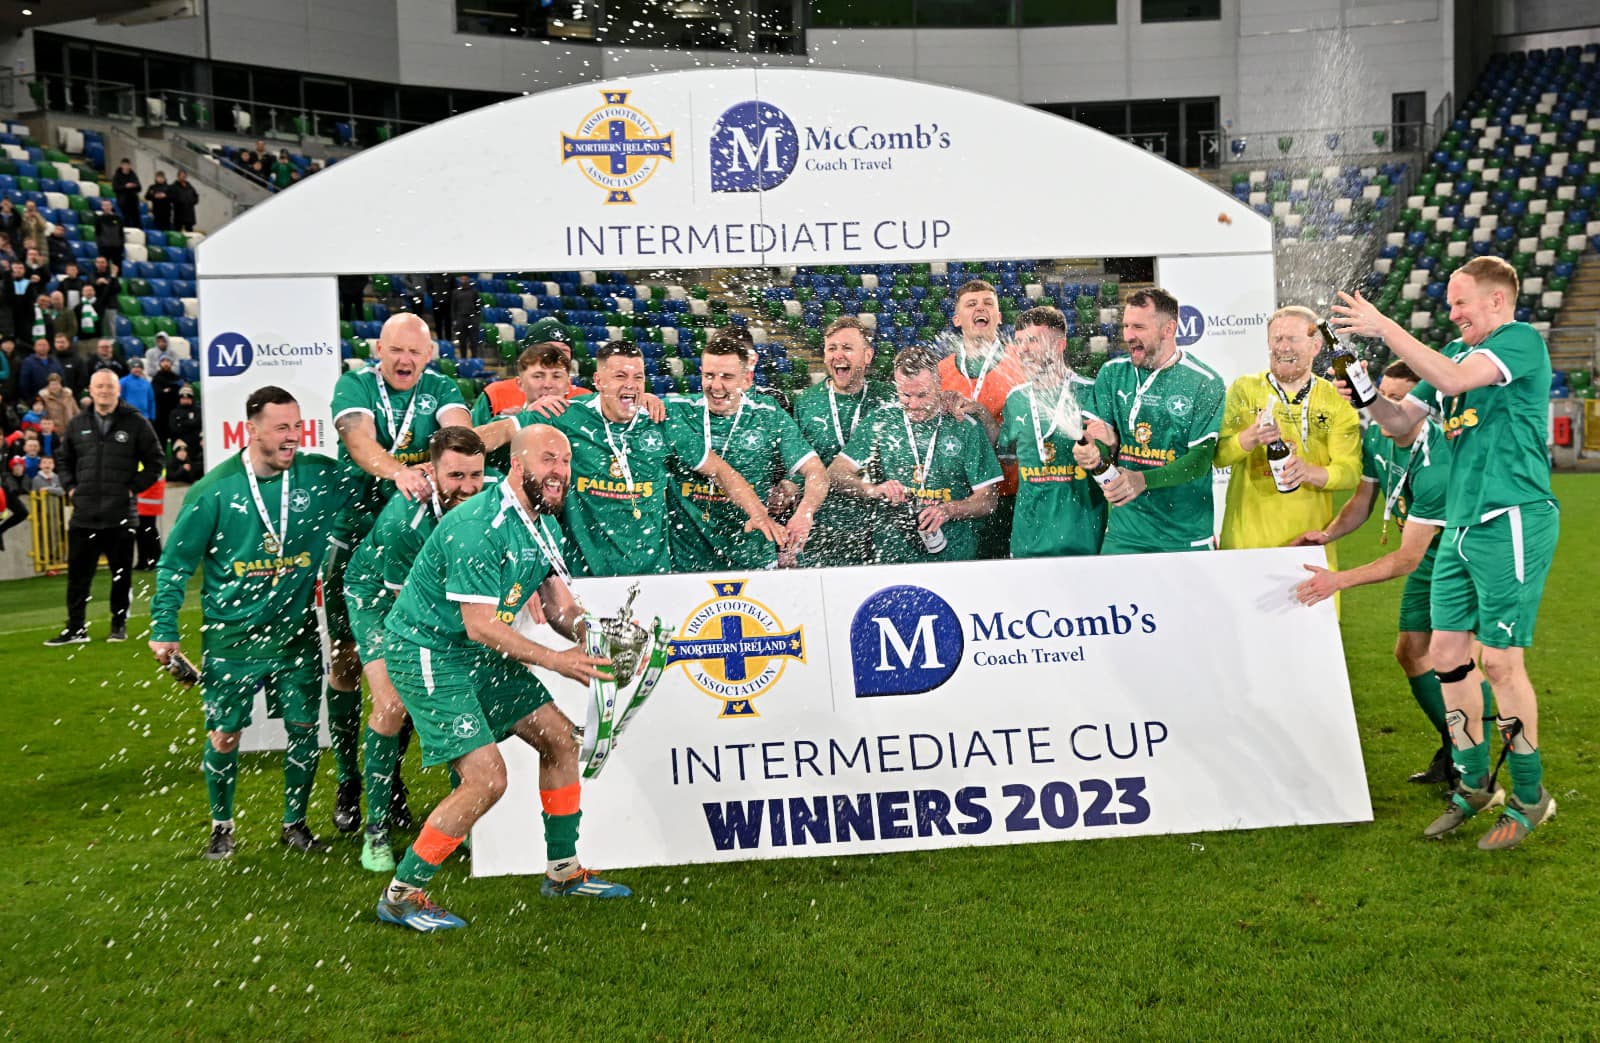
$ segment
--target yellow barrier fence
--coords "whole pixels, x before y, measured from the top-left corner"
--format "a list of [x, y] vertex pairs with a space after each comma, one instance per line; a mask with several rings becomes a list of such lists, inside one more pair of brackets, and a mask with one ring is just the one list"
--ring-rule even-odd
[[35, 573], [52, 574], [66, 570], [68, 549], [65, 496], [36, 490], [30, 493], [30, 524], [32, 535], [32, 557]]
[[1600, 452], [1600, 399], [1589, 399], [1585, 401], [1584, 436], [1583, 447], [1586, 452]]

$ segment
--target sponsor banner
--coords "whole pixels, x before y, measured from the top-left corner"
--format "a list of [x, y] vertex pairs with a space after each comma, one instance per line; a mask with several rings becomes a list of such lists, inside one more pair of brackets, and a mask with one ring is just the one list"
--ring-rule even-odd
[[301, 450], [334, 456], [338, 438], [332, 427], [330, 405], [333, 386], [341, 372], [336, 279], [328, 278], [228, 280], [207, 278], [199, 282], [202, 395], [206, 465], [213, 466], [246, 444], [245, 405], [250, 393], [265, 385], [284, 387], [299, 401], [303, 420]]
[[1159, 257], [1156, 272], [1157, 283], [1177, 297], [1180, 307], [1177, 344], [1215, 369], [1230, 386], [1238, 376], [1264, 371], [1268, 364], [1267, 320], [1277, 308], [1272, 254], [1250, 256]]
[[[1271, 254], [1270, 222], [1237, 199], [1130, 143], [1036, 109], [957, 89], [855, 73], [789, 69], [683, 71], [559, 89], [469, 112], [356, 155], [235, 221], [199, 247], [202, 270], [215, 275], [271, 275], [302, 271], [304, 244], [315, 242], [321, 271], [364, 272], [385, 270], [400, 255], [428, 270], [643, 269], [1041, 257]], [[416, 199], [452, 197], [466, 181], [485, 199], [516, 197], [525, 204], [499, 215], [493, 237], [460, 236], [445, 224], [415, 221]], [[994, 142], [1029, 142], [1026, 162], [999, 158]], [[498, 159], [487, 166], [479, 160], [490, 141]]]
[[[341, 371], [336, 281], [332, 278], [284, 278], [240, 280], [204, 278], [199, 281], [201, 393], [205, 462], [210, 469], [238, 452], [246, 445], [245, 404], [252, 391], [272, 384], [287, 389], [300, 403], [303, 425], [300, 451], [335, 455], [337, 442], [330, 411], [332, 389]], [[287, 737], [281, 720], [268, 718], [264, 694], [256, 693], [252, 725], [241, 735], [241, 750], [284, 750]], [[321, 732], [323, 746], [328, 743], [325, 708]]]
[[[642, 620], [658, 614], [677, 629], [669, 666], [652, 700], [630, 725], [601, 777], [584, 785], [582, 854], [588, 864], [615, 867], [815, 856], [1371, 820], [1371, 811], [1336, 619], [1330, 603], [1306, 610], [1289, 595], [1305, 564], [1325, 562], [1319, 547], [1258, 551], [644, 578], [635, 611]], [[502, 743], [510, 778], [506, 796], [474, 829], [472, 869], [476, 875], [542, 872], [546, 858], [537, 819], [537, 757], [519, 739]], [[632, 579], [586, 579], [577, 582], [585, 603], [602, 614], [615, 610]], [[587, 695], [577, 684], [546, 677], [561, 708], [583, 722]]]

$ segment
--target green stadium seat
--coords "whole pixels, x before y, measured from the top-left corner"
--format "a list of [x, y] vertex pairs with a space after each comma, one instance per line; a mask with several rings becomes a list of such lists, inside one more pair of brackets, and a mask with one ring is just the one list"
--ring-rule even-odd
[[118, 305], [117, 309], [121, 316], [131, 319], [142, 315], [141, 307], [135, 297], [125, 294], [117, 297]]
[[155, 331], [154, 320], [148, 317], [140, 315], [135, 315], [130, 319], [130, 323], [136, 336], [141, 337], [153, 337]]
[[147, 254], [149, 262], [156, 263], [162, 263], [167, 261], [168, 257], [167, 252], [165, 247], [157, 246], [147, 246]]

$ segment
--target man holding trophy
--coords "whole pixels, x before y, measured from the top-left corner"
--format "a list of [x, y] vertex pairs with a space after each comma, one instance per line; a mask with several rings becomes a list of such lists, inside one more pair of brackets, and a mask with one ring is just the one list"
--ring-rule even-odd
[[[379, 919], [425, 932], [466, 926], [464, 921], [430, 901], [423, 889], [472, 826], [505, 793], [507, 773], [496, 743], [514, 733], [537, 750], [548, 864], [541, 893], [553, 897], [626, 897], [630, 889], [595, 877], [576, 857], [580, 794], [580, 746], [573, 726], [528, 666], [549, 670], [607, 692], [610, 660], [591, 651], [607, 648], [568, 587], [570, 548], [554, 518], [562, 509], [571, 476], [571, 444], [560, 429], [540, 424], [516, 433], [509, 475], [499, 488], [487, 490], [446, 515], [426, 542], [386, 620], [388, 669], [421, 741], [425, 765], [452, 763], [461, 784], [435, 808], [398, 866], [377, 907]], [[537, 613], [559, 635], [582, 644], [558, 651], [523, 636], [512, 625], [528, 598], [538, 598]], [[602, 728], [595, 725], [587, 739], [598, 742]]]

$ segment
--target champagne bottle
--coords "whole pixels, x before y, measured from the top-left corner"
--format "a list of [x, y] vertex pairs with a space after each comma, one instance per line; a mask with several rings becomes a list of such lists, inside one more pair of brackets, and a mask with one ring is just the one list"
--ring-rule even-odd
[[1358, 409], [1363, 409], [1371, 405], [1377, 396], [1377, 391], [1364, 365], [1360, 364], [1354, 351], [1349, 345], [1338, 340], [1327, 321], [1319, 322], [1318, 328], [1328, 349], [1334, 352], [1331, 361], [1335, 375], [1349, 384], [1352, 390], [1352, 404]]
[[1291, 449], [1279, 436], [1266, 446], [1266, 454], [1277, 490], [1281, 493], [1289, 493], [1294, 491], [1300, 486], [1298, 480], [1290, 485], [1284, 475], [1285, 470], [1293, 454]]
[[947, 545], [947, 537], [942, 527], [933, 531], [925, 531], [919, 528], [920, 514], [926, 505], [915, 498], [909, 500], [911, 526], [929, 554], [940, 554]]
[[[1118, 477], [1120, 472], [1107, 456], [1103, 454], [1098, 465], [1089, 469], [1090, 476], [1103, 488]], [[1085, 435], [1079, 439], [1079, 444], [1086, 446], [1091, 444], [1089, 438]]]

